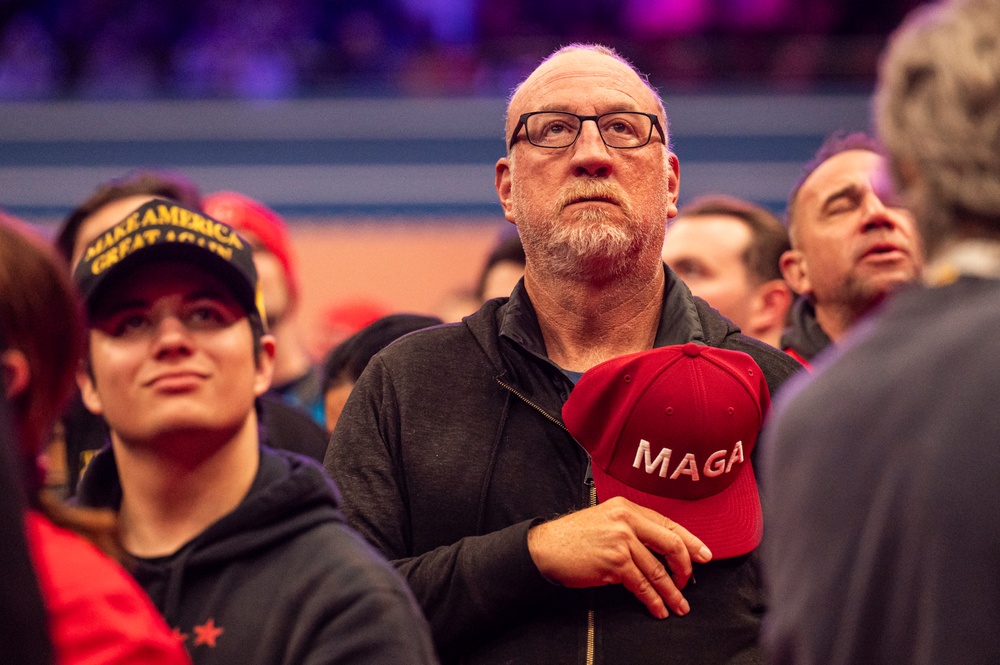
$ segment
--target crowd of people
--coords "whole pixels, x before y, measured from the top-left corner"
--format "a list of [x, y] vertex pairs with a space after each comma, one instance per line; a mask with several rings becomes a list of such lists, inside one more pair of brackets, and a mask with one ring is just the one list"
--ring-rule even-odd
[[814, 85], [825, 82], [868, 86], [873, 79], [875, 59], [888, 31], [920, 0], [897, 0], [875, 3], [823, 0], [687, 0], [678, 3], [647, 0], [577, 0], [570, 9], [562, 0], [515, 2], [501, 0], [352, 0], [333, 3], [316, 0], [156, 1], [14, 0], [0, 4], [0, 99], [198, 97], [281, 98], [330, 92], [504, 94], [545, 54], [561, 44], [584, 40], [613, 44], [657, 81], [694, 84], [723, 80], [745, 83], [769, 82]]
[[1000, 618], [994, 559], [1000, 543], [995, 477], [1000, 468], [992, 336], [1000, 314], [1000, 0], [947, 0], [912, 11], [893, 35], [879, 70], [874, 134], [831, 135], [790, 188], [784, 223], [765, 209], [719, 192], [678, 209], [682, 155], [673, 154], [662, 98], [631, 62], [605, 44], [575, 43], [551, 52], [513, 91], [504, 121], [508, 148], [495, 164], [495, 186], [505, 217], [518, 232], [498, 239], [457, 322], [422, 313], [394, 312], [362, 327], [319, 360], [306, 353], [296, 313], [300, 289], [289, 232], [279, 215], [244, 193], [203, 193], [181, 176], [143, 172], [102, 184], [66, 218], [52, 243], [16, 219], [0, 214], [0, 479], [5, 489], [2, 651], [24, 663], [233, 663], [301, 665], [324, 663], [984, 663], [1000, 661], [992, 633]]

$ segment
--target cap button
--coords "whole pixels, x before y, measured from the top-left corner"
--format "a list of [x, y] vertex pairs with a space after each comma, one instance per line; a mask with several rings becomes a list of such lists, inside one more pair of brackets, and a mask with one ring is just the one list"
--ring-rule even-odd
[[692, 342], [690, 342], [683, 345], [682, 350], [685, 355], [689, 357], [698, 357], [702, 352], [703, 347], [702, 346]]

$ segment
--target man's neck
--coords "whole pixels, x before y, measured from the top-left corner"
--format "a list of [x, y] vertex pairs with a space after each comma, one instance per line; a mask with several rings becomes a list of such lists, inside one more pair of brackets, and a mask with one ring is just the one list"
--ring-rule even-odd
[[836, 343], [856, 324], [860, 317], [854, 310], [844, 304], [830, 304], [823, 306], [815, 305], [816, 320], [831, 342]]
[[539, 280], [526, 269], [525, 286], [534, 306], [549, 358], [563, 369], [574, 371], [585, 371], [602, 362], [626, 354], [651, 349], [654, 344], [661, 314], [665, 281], [662, 266], [658, 266], [656, 271], [639, 279], [633, 277], [595, 285], [583, 281]]
[[171, 555], [238, 505], [249, 491], [259, 467], [259, 451], [256, 418], [252, 413], [235, 434], [221, 440], [213, 434], [179, 433], [170, 441], [145, 442], [138, 445], [124, 441], [112, 431], [112, 442], [122, 488], [122, 500], [119, 516], [123, 545], [130, 554], [146, 558]]

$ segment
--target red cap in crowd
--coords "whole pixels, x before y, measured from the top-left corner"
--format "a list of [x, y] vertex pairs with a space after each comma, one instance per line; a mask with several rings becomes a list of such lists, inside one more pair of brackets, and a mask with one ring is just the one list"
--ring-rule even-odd
[[292, 301], [298, 298], [298, 279], [295, 268], [292, 246], [287, 226], [281, 217], [271, 209], [256, 200], [239, 193], [227, 191], [222, 191], [205, 196], [202, 201], [202, 207], [205, 213], [235, 229], [242, 235], [251, 235], [265, 249], [275, 256], [281, 264]]

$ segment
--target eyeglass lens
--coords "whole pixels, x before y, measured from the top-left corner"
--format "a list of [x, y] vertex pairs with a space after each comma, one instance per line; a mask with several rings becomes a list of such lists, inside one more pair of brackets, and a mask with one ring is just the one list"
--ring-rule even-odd
[[[582, 120], [574, 114], [559, 112], [543, 112], [528, 116], [526, 123], [527, 138], [532, 144], [542, 147], [566, 147], [574, 143], [581, 130]], [[652, 122], [646, 114], [627, 112], [616, 112], [598, 116], [595, 122], [605, 143], [612, 147], [639, 147], [648, 143], [651, 136]]]

